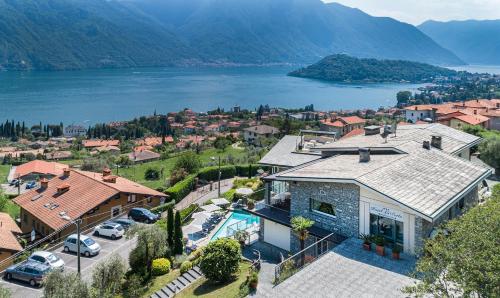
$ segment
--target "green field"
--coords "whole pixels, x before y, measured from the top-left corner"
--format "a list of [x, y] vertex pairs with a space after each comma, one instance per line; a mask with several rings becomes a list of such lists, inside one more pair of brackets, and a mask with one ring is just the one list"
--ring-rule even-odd
[[10, 165], [0, 165], [0, 183], [5, 183], [7, 181], [7, 177], [9, 173], [10, 167]]

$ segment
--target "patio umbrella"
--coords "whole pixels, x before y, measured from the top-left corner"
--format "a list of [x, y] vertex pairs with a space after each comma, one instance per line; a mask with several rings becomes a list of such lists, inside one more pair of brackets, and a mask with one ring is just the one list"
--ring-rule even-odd
[[236, 189], [236, 193], [240, 194], [241, 195], [251, 195], [253, 192], [254, 191], [250, 188], [242, 187], [244, 188], [240, 188]]
[[229, 204], [230, 202], [224, 198], [219, 198], [215, 199], [212, 199], [212, 203], [218, 206], [224, 206]]
[[217, 211], [222, 209], [218, 206], [214, 204], [210, 204], [208, 205], [204, 205], [200, 207], [202, 209], [208, 212], [212, 212]]
[[194, 224], [194, 222], [192, 222], [192, 223], [184, 227], [183, 228], [183, 234], [187, 234], [187, 235], [191, 234], [195, 234], [202, 231], [203, 229], [202, 225], [200, 224]]
[[205, 221], [209, 219], [210, 219], [211, 215], [212, 216], [210, 212], [204, 211], [201, 212], [193, 213], [192, 218], [197, 219], [201, 219]]

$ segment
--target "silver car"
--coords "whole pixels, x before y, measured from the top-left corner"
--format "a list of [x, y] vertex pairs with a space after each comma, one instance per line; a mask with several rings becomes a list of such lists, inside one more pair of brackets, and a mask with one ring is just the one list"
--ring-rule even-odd
[[35, 251], [28, 259], [28, 260], [34, 262], [42, 264], [49, 266], [53, 270], [58, 270], [63, 271], [64, 269], [65, 262], [60, 258], [56, 255], [51, 252], [45, 251]]
[[[99, 244], [90, 237], [85, 235], [80, 235], [80, 253], [88, 257], [96, 255], [100, 252], [101, 248]], [[77, 246], [77, 234], [71, 234], [64, 242], [64, 252], [77, 252], [78, 247]]]

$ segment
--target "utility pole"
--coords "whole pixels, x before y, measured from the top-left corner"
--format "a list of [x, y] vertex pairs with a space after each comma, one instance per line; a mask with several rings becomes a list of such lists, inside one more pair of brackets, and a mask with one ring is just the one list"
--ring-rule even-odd
[[80, 242], [80, 233], [81, 235], [80, 225], [82, 220], [80, 219], [76, 219], [75, 221], [77, 228], [77, 272], [78, 276], [80, 276], [81, 270], [81, 265], [80, 260], [81, 256], [80, 247], [81, 243]]
[[218, 159], [218, 198], [222, 197], [221, 196], [221, 189], [220, 191], [221, 183], [221, 157], [219, 154]]

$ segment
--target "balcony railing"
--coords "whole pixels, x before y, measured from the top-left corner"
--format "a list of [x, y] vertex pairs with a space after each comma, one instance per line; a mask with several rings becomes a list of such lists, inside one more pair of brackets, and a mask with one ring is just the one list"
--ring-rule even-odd
[[247, 211], [261, 217], [289, 226], [290, 224], [290, 213], [288, 208], [288, 210], [266, 204], [264, 201], [256, 202], [255, 209]]

